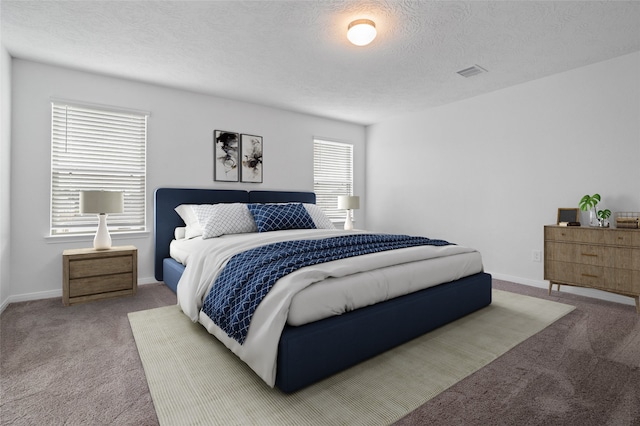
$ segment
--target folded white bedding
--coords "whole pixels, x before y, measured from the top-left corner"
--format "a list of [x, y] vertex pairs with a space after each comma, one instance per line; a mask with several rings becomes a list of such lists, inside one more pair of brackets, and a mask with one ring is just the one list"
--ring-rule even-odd
[[328, 278], [305, 288], [293, 297], [287, 319], [288, 324], [297, 326], [347, 312], [440, 284], [456, 280], [482, 271], [482, 260], [479, 252], [475, 251], [466, 253], [395, 265], [338, 278]]
[[[426, 261], [412, 261], [409, 256], [403, 263], [344, 277], [331, 277], [306, 288], [293, 297], [287, 319], [288, 324], [298, 326], [387, 300], [439, 284], [456, 280], [482, 271], [482, 258], [476, 250], [452, 256], [440, 257]], [[171, 257], [183, 264], [187, 264], [191, 253], [223, 244], [232, 244], [238, 235], [229, 235], [218, 239], [203, 239], [199, 237], [186, 240], [174, 240], [171, 244]], [[370, 256], [385, 256], [384, 252]], [[437, 252], [440, 247], [429, 247]], [[340, 235], [344, 235], [345, 231], [338, 231]], [[246, 241], [244, 234], [241, 239]], [[365, 231], [351, 231], [355, 233]], [[285, 233], [290, 231], [279, 231]]]
[[194, 321], [198, 321], [252, 368], [269, 386], [274, 386], [278, 343], [283, 327], [287, 321], [294, 326], [335, 315], [445, 282], [451, 281], [482, 271], [481, 255], [475, 250], [457, 245], [443, 246], [421, 246], [370, 254], [306, 267], [298, 270], [280, 279], [257, 308], [243, 346], [230, 338], [204, 314], [200, 312], [204, 298], [215, 278], [230, 257], [242, 251], [261, 245], [292, 239], [316, 239], [363, 231], [317, 230], [292, 230], [261, 233], [230, 235], [204, 240], [197, 238], [172, 242], [171, 256], [187, 266], [178, 286], [178, 302], [184, 313]]

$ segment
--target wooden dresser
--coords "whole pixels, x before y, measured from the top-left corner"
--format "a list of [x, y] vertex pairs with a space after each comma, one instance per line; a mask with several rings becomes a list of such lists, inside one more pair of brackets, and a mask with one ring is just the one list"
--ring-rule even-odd
[[544, 227], [544, 279], [549, 281], [549, 295], [555, 282], [560, 290], [560, 284], [603, 290], [635, 298], [636, 311], [640, 314], [640, 229], [601, 228], [591, 227], [565, 227], [550, 225]]
[[96, 250], [92, 248], [64, 250], [63, 255], [63, 305], [68, 305], [102, 299], [127, 295], [135, 295], [137, 291], [137, 250], [135, 246], [121, 246], [103, 250]]

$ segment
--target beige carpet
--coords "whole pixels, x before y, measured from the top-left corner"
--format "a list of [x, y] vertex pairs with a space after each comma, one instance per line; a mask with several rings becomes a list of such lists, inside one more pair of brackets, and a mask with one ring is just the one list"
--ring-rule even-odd
[[269, 388], [252, 371], [198, 324], [193, 324], [174, 306], [130, 313], [129, 318], [160, 424], [165, 425], [330, 425], [338, 424], [361, 425], [389, 424], [401, 418], [431, 398], [479, 369], [574, 309], [572, 306], [493, 289], [493, 304], [488, 307], [291, 395]]

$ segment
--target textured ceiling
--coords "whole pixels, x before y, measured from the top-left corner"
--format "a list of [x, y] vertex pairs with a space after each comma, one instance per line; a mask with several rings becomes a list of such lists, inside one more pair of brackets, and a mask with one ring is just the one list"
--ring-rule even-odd
[[[408, 0], [312, 1], [0, 1], [1, 39], [11, 56], [225, 97], [367, 125], [389, 117], [448, 103], [640, 50], [640, 1], [414, 1]], [[379, 36], [367, 47], [352, 46], [345, 37], [349, 22], [360, 17], [375, 20]], [[489, 72], [465, 79], [455, 72], [478, 63]]]

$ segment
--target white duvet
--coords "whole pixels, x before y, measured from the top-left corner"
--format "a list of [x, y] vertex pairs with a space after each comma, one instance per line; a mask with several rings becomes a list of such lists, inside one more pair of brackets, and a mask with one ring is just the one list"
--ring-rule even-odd
[[275, 383], [278, 342], [285, 324], [299, 325], [376, 303], [438, 284], [454, 280], [483, 271], [481, 257], [477, 251], [463, 246], [422, 246], [371, 254], [304, 267], [278, 280], [256, 310], [243, 345], [230, 338], [200, 310], [204, 299], [219, 272], [233, 255], [258, 246], [293, 239], [314, 239], [356, 233], [364, 231], [316, 230], [293, 230], [231, 235], [205, 240], [191, 240], [185, 244], [172, 244], [172, 255], [187, 266], [177, 287], [178, 303], [185, 314], [193, 321], [198, 321], [246, 363], [272, 388]]

